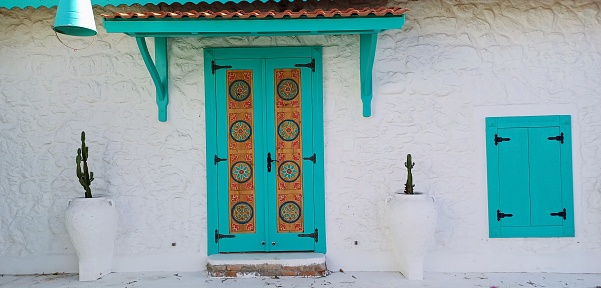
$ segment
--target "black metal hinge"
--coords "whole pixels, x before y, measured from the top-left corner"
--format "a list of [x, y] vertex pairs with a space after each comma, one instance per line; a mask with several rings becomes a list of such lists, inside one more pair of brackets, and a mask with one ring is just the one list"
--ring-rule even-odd
[[508, 138], [504, 138], [500, 137], [496, 134], [494, 136], [494, 144], [497, 145], [498, 145], [499, 142], [509, 141], [512, 139]]
[[216, 155], [214, 155], [214, 164], [216, 165], [220, 162], [225, 161], [228, 159], [226, 158], [220, 158]]
[[318, 229], [316, 228], [313, 233], [305, 234], [299, 234], [296, 236], [301, 237], [306, 237], [313, 238], [316, 243], [318, 242]]
[[304, 67], [311, 68], [312, 72], [315, 72], [315, 59], [312, 59], [310, 63], [304, 64], [296, 64], [293, 66], [298, 67]]
[[217, 65], [213, 59], [212, 64], [212, 74], [215, 74], [216, 70], [221, 69], [232, 68], [232, 66], [231, 65], [227, 65], [221, 66], [222, 65]]
[[513, 214], [508, 214], [500, 212], [500, 210], [497, 210], [497, 221], [501, 221], [499, 220], [506, 217], [513, 217]]
[[235, 235], [229, 235], [219, 234], [218, 230], [216, 228], [215, 233], [215, 243], [218, 243], [220, 239], [227, 238], [234, 238], [237, 236]]
[[555, 213], [550, 213], [550, 216], [557, 216], [562, 217], [565, 221], [566, 219], [566, 210], [564, 207], [563, 211]]
[[564, 144], [564, 133], [562, 132], [559, 136], [549, 137], [546, 139], [551, 140], [560, 141], [561, 144]]
[[308, 157], [304, 157], [303, 160], [307, 160], [312, 161], [315, 165], [316, 161], [316, 156], [315, 152], [312, 156]]

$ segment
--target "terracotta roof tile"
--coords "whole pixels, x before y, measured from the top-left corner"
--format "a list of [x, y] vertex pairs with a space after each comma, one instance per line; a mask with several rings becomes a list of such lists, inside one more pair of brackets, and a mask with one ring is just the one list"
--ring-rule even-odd
[[123, 18], [127, 19], [134, 18], [142, 19], [153, 18], [182, 18], [186, 17], [190, 18], [225, 19], [237, 18], [242, 19], [254, 18], [261, 19], [267, 19], [271, 18], [275, 19], [288, 18], [318, 18], [322, 17], [326, 18], [341, 17], [371, 17], [398, 16], [402, 15], [409, 10], [405, 8], [391, 8], [381, 7], [379, 8], [367, 8], [359, 9], [351, 8], [340, 10], [335, 8], [327, 10], [320, 9], [310, 10], [302, 9], [298, 11], [286, 10], [279, 12], [274, 10], [264, 11], [257, 10], [251, 11], [246, 11], [242, 10], [232, 11], [225, 10], [216, 12], [209, 10], [198, 12], [194, 10], [187, 12], [167, 12], [163, 11], [157, 12], [119, 12], [112, 14], [102, 14], [102, 17], [108, 19]]

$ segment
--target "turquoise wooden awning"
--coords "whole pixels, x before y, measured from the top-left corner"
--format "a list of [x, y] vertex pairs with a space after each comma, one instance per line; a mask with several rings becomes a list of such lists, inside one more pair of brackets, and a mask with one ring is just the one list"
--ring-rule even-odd
[[[302, 10], [293, 12], [288, 10], [282, 12], [268, 11], [227, 11], [215, 12], [211, 11], [197, 12], [151, 12], [103, 14], [103, 23], [107, 33], [123, 33], [136, 38], [140, 51], [156, 87], [156, 99], [159, 110], [159, 121], [167, 121], [168, 88], [167, 38], [174, 37], [270, 36], [358, 34], [360, 38], [360, 61], [361, 95], [364, 117], [371, 117], [372, 85], [372, 73], [378, 33], [390, 29], [401, 29], [405, 22], [404, 13], [408, 10], [401, 8], [374, 8], [354, 9], [350, 8], [343, 10], [334, 9], [328, 10], [319, 9], [311, 11]], [[151, 59], [146, 42], [145, 37], [153, 37], [155, 45], [155, 62]]]

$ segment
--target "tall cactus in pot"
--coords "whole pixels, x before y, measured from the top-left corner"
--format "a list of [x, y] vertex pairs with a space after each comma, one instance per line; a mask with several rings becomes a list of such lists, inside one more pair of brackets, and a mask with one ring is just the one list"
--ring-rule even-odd
[[[92, 198], [91, 188], [90, 187], [91, 183], [94, 179], [94, 175], [93, 172], [89, 172], [87, 163], [88, 155], [88, 148], [85, 144], [85, 133], [86, 132], [82, 131], [81, 136], [81, 147], [77, 151], [77, 155], [76, 159], [77, 169], [76, 173], [80, 183], [85, 190], [85, 198]], [[83, 161], [83, 171], [81, 164]]]
[[407, 160], [405, 163], [405, 167], [407, 168], [408, 174], [404, 192], [406, 194], [414, 194], [414, 189], [415, 185], [413, 184], [412, 169], [416, 163], [412, 162], [412, 158], [411, 154], [407, 154]]

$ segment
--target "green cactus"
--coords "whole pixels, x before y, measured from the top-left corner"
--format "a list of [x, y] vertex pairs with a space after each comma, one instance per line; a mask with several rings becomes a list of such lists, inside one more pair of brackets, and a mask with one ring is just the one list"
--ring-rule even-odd
[[412, 160], [411, 154], [407, 154], [407, 160], [405, 163], [405, 167], [407, 168], [408, 172], [407, 181], [405, 185], [405, 189], [404, 193], [407, 194], [414, 194], [414, 189], [415, 185], [413, 183], [412, 171], [411, 171], [415, 164]]
[[[82, 141], [81, 147], [77, 151], [77, 155], [76, 159], [77, 169], [76, 173], [80, 183], [85, 190], [85, 198], [92, 198], [92, 195], [90, 187], [91, 183], [94, 179], [94, 173], [88, 171], [87, 161], [88, 157], [88, 148], [85, 144], [85, 132], [82, 131], [81, 136], [81, 143]], [[83, 160], [83, 170], [82, 172], [81, 163]]]

